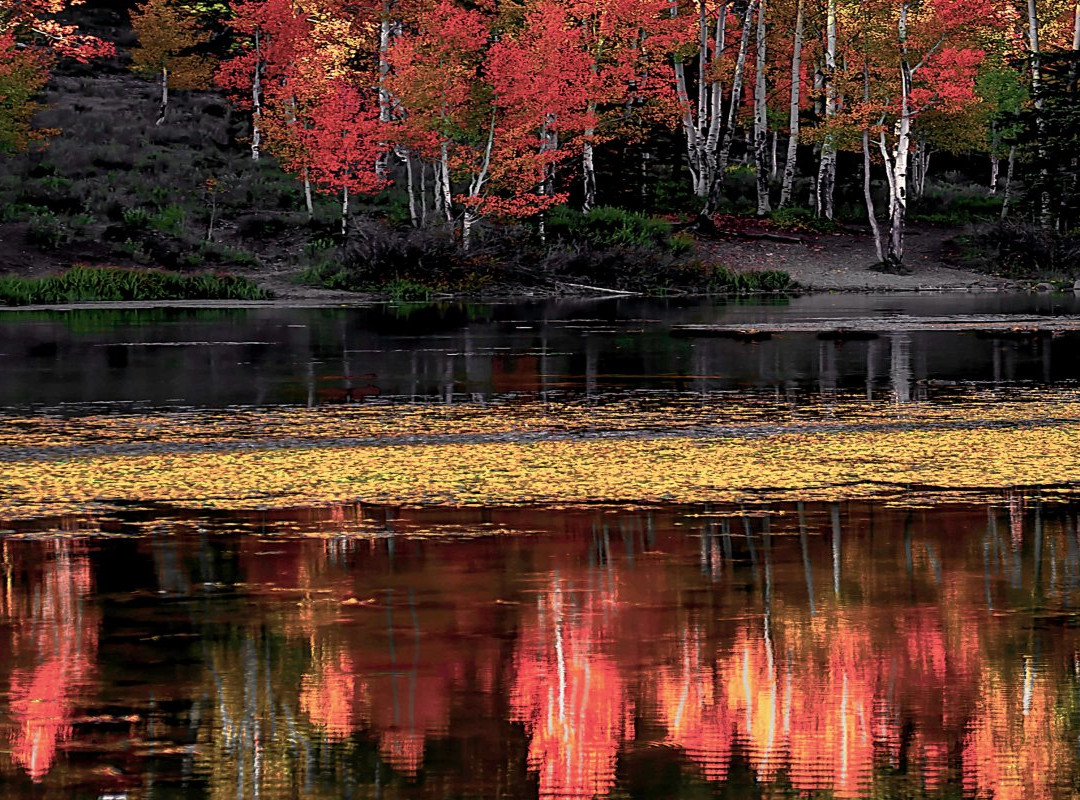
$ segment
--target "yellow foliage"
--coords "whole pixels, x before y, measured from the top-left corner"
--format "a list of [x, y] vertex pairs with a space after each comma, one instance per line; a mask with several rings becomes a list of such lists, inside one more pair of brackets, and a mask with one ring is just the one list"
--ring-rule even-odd
[[132, 13], [132, 24], [140, 45], [132, 50], [132, 70], [153, 78], [168, 70], [168, 83], [174, 89], [208, 89], [213, 73], [213, 62], [208, 58], [195, 52], [210, 39], [210, 34], [199, 27], [197, 19], [191, 14], [178, 7], [170, 0], [147, 0]]

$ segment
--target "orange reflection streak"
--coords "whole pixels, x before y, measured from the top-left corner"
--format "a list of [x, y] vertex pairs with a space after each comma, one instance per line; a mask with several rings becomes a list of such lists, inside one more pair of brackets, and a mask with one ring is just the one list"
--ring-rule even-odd
[[524, 724], [530, 737], [528, 767], [538, 775], [540, 797], [589, 798], [607, 793], [614, 786], [616, 757], [621, 744], [633, 735], [633, 722], [624, 681], [614, 660], [599, 652], [600, 637], [594, 626], [593, 593], [587, 595], [580, 610], [571, 607], [573, 596], [556, 577], [550, 590], [539, 594], [536, 619], [526, 622], [515, 660], [516, 675], [511, 690], [512, 720]]
[[695, 628], [682, 643], [682, 659], [678, 668], [663, 667], [658, 671], [657, 690], [657, 707], [660, 720], [668, 731], [667, 742], [684, 750], [691, 759], [701, 765], [704, 776], [709, 780], [722, 781], [726, 779], [730, 766], [735, 728], [726, 700], [724, 683], [714, 670], [705, 668], [702, 659], [702, 642], [699, 632]]
[[1068, 719], [1061, 711], [1066, 699], [1030, 656], [1025, 656], [1021, 668], [1006, 676], [987, 669], [981, 679], [981, 697], [964, 744], [963, 777], [965, 792], [975, 797], [999, 800], [1046, 800], [1060, 796], [1062, 783], [1073, 772], [1075, 756], [1069, 735]]
[[85, 599], [91, 588], [90, 562], [67, 541], [52, 542], [51, 558], [46, 563], [39, 584], [20, 602], [7, 607], [16, 624], [15, 657], [28, 656], [33, 666], [15, 668], [10, 678], [11, 758], [35, 781], [40, 781], [52, 767], [61, 744], [71, 739], [76, 704], [94, 666], [97, 644], [96, 616], [86, 606]]
[[[301, 677], [300, 707], [309, 717], [313, 723], [320, 726], [330, 740], [340, 740], [348, 737], [356, 728], [355, 709], [358, 689], [354, 666], [348, 655], [342, 652], [334, 656], [317, 651], [313, 654], [311, 669]], [[366, 685], [360, 685], [359, 690], [366, 695]]]

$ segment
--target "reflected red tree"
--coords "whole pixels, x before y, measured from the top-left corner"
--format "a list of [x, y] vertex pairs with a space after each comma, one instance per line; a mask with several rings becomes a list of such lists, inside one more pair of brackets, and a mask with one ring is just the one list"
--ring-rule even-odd
[[39, 572], [6, 596], [3, 608], [5, 617], [12, 626], [11, 647], [8, 656], [13, 667], [9, 681], [9, 736], [11, 759], [35, 781], [43, 780], [57, 758], [59, 749], [73, 737], [72, 723], [95, 667], [98, 635], [98, 614], [87, 601], [91, 588], [90, 561], [78, 545], [66, 540], [49, 541]]

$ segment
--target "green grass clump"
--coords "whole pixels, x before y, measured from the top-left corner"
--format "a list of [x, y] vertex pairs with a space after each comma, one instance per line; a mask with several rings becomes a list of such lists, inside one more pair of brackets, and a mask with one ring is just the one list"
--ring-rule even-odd
[[782, 230], [812, 233], [833, 233], [840, 227], [834, 219], [818, 218], [810, 209], [798, 207], [788, 207], [773, 211], [769, 217], [769, 221], [773, 227]]
[[40, 278], [0, 277], [0, 302], [10, 306], [100, 301], [222, 300], [263, 300], [269, 295], [248, 278], [224, 274], [185, 275], [156, 270], [143, 270], [116, 268], [75, 267], [61, 274]]
[[639, 213], [612, 207], [597, 207], [584, 214], [566, 206], [557, 206], [548, 213], [546, 219], [547, 229], [551, 238], [568, 243], [586, 243], [597, 248], [628, 246], [654, 246], [664, 249], [685, 249], [681, 240], [673, 239], [671, 224], [667, 221]]
[[788, 273], [778, 270], [769, 270], [740, 272], [718, 265], [712, 267], [709, 276], [709, 289], [711, 293], [722, 294], [751, 294], [767, 292], [783, 292], [793, 290], [797, 286]]
[[396, 302], [421, 301], [429, 300], [433, 293], [432, 288], [418, 282], [401, 278], [399, 278], [388, 282], [381, 287], [381, 291], [389, 296], [390, 300]]

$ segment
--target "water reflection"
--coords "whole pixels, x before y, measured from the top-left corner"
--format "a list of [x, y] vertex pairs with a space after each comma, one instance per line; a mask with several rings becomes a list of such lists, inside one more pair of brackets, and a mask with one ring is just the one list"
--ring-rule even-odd
[[780, 335], [762, 342], [672, 336], [672, 326], [684, 324], [739, 324], [875, 317], [974, 314], [1078, 314], [1080, 301], [1073, 296], [963, 295], [905, 297], [817, 295], [771, 301], [608, 299], [498, 305], [460, 305], [347, 309], [161, 309], [134, 311], [9, 312], [0, 318], [0, 361], [9, 380], [0, 383], [0, 407], [59, 405], [69, 414], [97, 403], [211, 407], [290, 404], [308, 407], [365, 403], [388, 398], [450, 403], [525, 394], [547, 400], [639, 389], [702, 393], [753, 388], [782, 395], [798, 390], [827, 397], [838, 391], [865, 392], [870, 400], [894, 396], [904, 402], [933, 394], [938, 383], [972, 382], [997, 386], [1074, 381], [1080, 378], [1075, 332], [1051, 338], [1006, 331], [995, 334], [932, 332], [896, 333], [865, 341], [848, 341], [813, 332]]
[[483, 796], [565, 798], [648, 794], [661, 774], [666, 796], [697, 796], [708, 787], [734, 795], [933, 796], [1060, 798], [1080, 776], [1076, 607], [1080, 599], [1080, 556], [1075, 507], [1006, 494], [993, 504], [907, 510], [855, 504], [624, 510], [419, 510], [353, 507], [270, 515], [157, 518], [151, 535], [140, 518], [117, 516], [110, 541], [79, 530], [60, 535], [26, 529], [4, 539], [1, 666], [4, 742], [0, 773], [8, 797], [125, 794], [129, 797], [283, 798]]
[[97, 662], [99, 611], [87, 599], [92, 587], [90, 561], [80, 544], [61, 539], [48, 542], [31, 561], [21, 558], [21, 548], [5, 542], [3, 547], [4, 593], [0, 606], [7, 651], [0, 665], [7, 682], [7, 736], [12, 762], [34, 781], [40, 781], [52, 766], [59, 750], [72, 740], [75, 712], [85, 701]]

